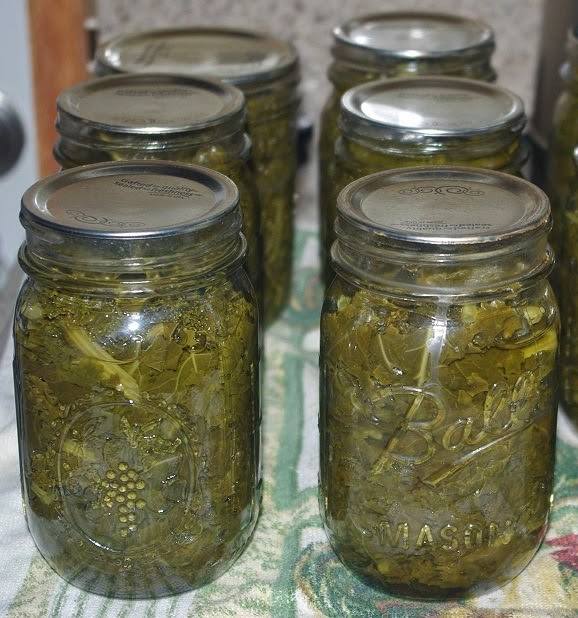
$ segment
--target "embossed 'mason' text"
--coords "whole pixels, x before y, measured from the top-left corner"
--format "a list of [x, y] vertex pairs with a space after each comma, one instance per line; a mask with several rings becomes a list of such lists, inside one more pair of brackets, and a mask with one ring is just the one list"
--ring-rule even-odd
[[511, 521], [507, 520], [503, 525], [493, 522], [483, 525], [472, 523], [461, 528], [449, 523], [437, 526], [428, 524], [424, 524], [416, 526], [405, 522], [382, 521], [376, 531], [381, 545], [392, 548], [413, 551], [423, 549], [439, 549], [445, 552], [455, 552], [465, 549], [470, 550], [482, 547], [495, 547], [509, 544], [514, 534], [514, 529]]

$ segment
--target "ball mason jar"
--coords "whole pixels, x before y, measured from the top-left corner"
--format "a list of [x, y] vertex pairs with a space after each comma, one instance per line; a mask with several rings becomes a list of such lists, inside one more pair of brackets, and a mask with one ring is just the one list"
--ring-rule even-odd
[[578, 242], [578, 145], [574, 150], [573, 156], [574, 164], [574, 176], [567, 179], [567, 194], [563, 203], [558, 203], [558, 226], [561, 259], [557, 263], [557, 275], [556, 280], [560, 285], [560, 293], [558, 297], [561, 310], [561, 358], [560, 362], [561, 386], [561, 398], [564, 409], [576, 427], [578, 423]]
[[[551, 202], [553, 221], [553, 228], [549, 238], [556, 257], [556, 265], [550, 280], [560, 301], [565, 294], [567, 282], [563, 280], [563, 272], [559, 267], [569, 259], [563, 254], [567, 244], [564, 240], [565, 231], [563, 227], [565, 219], [564, 210], [568, 201], [572, 196], [575, 172], [573, 153], [578, 141], [578, 31], [572, 29], [568, 34], [566, 45], [567, 60], [560, 69], [566, 87], [556, 102], [548, 148], [546, 172], [546, 191]], [[565, 307], [561, 301], [562, 320], [563, 330], [568, 320], [564, 317]]]
[[255, 525], [260, 503], [259, 443], [260, 437], [258, 311], [253, 289], [242, 266], [246, 250], [236, 188], [229, 179], [204, 167], [156, 162], [119, 162], [85, 166], [53, 175], [32, 186], [23, 196], [21, 215], [27, 238], [20, 251], [20, 263], [28, 276], [17, 300], [14, 328], [15, 355], [14, 368], [23, 494], [28, 528], [40, 552], [55, 571], [72, 584], [102, 595], [129, 598], [155, 597], [182, 592], [209, 582], [227, 570], [247, 545]]
[[60, 136], [53, 149], [54, 157], [63, 169], [99, 162], [122, 160], [157, 159], [196, 164], [213, 169], [229, 177], [237, 185], [243, 218], [243, 231], [248, 243], [247, 269], [259, 299], [262, 295], [262, 246], [259, 199], [250, 154], [250, 140], [245, 130], [246, 112], [243, 94], [235, 87], [212, 79], [164, 74], [136, 74], [112, 76], [80, 83], [62, 92], [58, 98], [56, 128]]
[[297, 163], [297, 123], [299, 70], [297, 52], [292, 44], [262, 33], [238, 29], [206, 27], [191, 27], [179, 29], [157, 30], [130, 35], [122, 35], [100, 46], [95, 57], [97, 74], [148, 72], [164, 72], [214, 76], [239, 88], [246, 96], [248, 129], [252, 144], [257, 184], [261, 203], [261, 220], [263, 231], [265, 317], [268, 322], [276, 318], [289, 297], [291, 278], [295, 179]]
[[546, 278], [553, 262], [546, 238], [551, 223], [547, 197], [530, 183], [501, 173], [469, 168], [420, 167], [379, 173], [351, 183], [339, 196], [338, 237], [331, 251], [337, 274], [326, 294], [321, 321], [320, 394], [320, 507], [331, 545], [343, 563], [361, 577], [395, 595], [428, 599], [442, 599], [480, 594], [511, 580], [530, 562], [546, 532], [553, 485], [556, 424], [556, 368], [558, 341], [558, 315], [555, 299]]
[[401, 12], [387, 12], [353, 18], [333, 30], [332, 62], [328, 70], [328, 77], [332, 85], [332, 90], [322, 110], [319, 134], [319, 197], [321, 212], [326, 210], [334, 180], [334, 146], [339, 134], [338, 124], [341, 96], [352, 87], [381, 78], [397, 78], [424, 75], [451, 75], [492, 82], [497, 75], [491, 65], [491, 57], [495, 47], [493, 30], [481, 21], [443, 13]]
[[520, 141], [526, 120], [523, 101], [515, 94], [505, 89], [479, 81], [442, 76], [373, 81], [350, 89], [342, 98], [338, 137], [334, 146], [335, 168], [332, 185], [323, 203], [326, 209], [321, 214], [325, 272], [330, 273], [329, 254], [331, 245], [335, 239], [334, 226], [337, 196], [346, 185], [359, 178], [379, 171], [402, 167], [425, 165], [463, 165], [486, 168], [519, 175], [528, 158], [528, 146]]

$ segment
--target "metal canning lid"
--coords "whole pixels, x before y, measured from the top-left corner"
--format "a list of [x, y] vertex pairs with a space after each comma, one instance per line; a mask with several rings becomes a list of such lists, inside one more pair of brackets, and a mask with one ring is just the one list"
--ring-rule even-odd
[[369, 15], [353, 19], [334, 29], [333, 34], [335, 43], [332, 52], [334, 57], [353, 62], [378, 63], [394, 60], [410, 60], [454, 58], [466, 59], [481, 56], [489, 57], [495, 48], [493, 30], [483, 21], [439, 13], [405, 12], [392, 12]]
[[122, 242], [147, 240], [139, 247], [156, 252], [155, 240], [163, 241], [169, 238], [182, 237], [193, 243], [199, 235], [208, 240], [213, 229], [215, 239], [223, 235], [223, 225], [226, 221], [231, 236], [239, 233], [241, 224], [237, 188], [231, 180], [217, 172], [198, 166], [150, 161], [135, 161], [88, 165], [57, 173], [38, 182], [28, 189], [22, 198], [20, 215], [23, 226], [31, 233], [40, 228], [53, 230], [63, 237], [88, 238], [111, 241], [111, 248], [116, 241]]
[[418, 142], [434, 138], [437, 143], [476, 136], [492, 136], [498, 133], [512, 134], [521, 132], [526, 122], [523, 102], [520, 97], [505, 89], [484, 82], [460, 78], [435, 76], [374, 81], [354, 88], [346, 92], [342, 99], [340, 126], [344, 135], [372, 140], [388, 140]]
[[82, 139], [109, 146], [118, 139], [121, 146], [129, 135], [166, 141], [190, 137], [213, 129], [205, 139], [213, 139], [215, 133], [229, 133], [242, 128], [245, 120], [244, 96], [237, 88], [215, 80], [185, 76], [161, 74], [126, 74], [91, 80], [77, 85], [62, 92], [57, 101], [57, 130], [65, 138], [75, 140]]
[[367, 176], [348, 185], [338, 196], [338, 223], [336, 227], [340, 240], [356, 232], [375, 245], [404, 247], [429, 253], [440, 249], [476, 252], [520, 240], [546, 235], [551, 225], [549, 201], [542, 191], [527, 181], [500, 172], [462, 167], [439, 167], [434, 166], [398, 169]]
[[262, 33], [238, 29], [199, 27], [157, 30], [136, 34], [119, 36], [100, 46], [96, 53], [97, 73], [153, 72], [211, 75], [244, 89], [286, 77], [296, 73], [298, 69], [298, 58], [294, 46], [290, 43]]

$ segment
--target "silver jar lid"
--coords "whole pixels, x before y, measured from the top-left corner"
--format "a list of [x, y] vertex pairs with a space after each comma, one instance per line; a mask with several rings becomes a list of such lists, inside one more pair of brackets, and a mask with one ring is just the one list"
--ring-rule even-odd
[[385, 62], [433, 59], [459, 59], [463, 61], [489, 57], [495, 48], [493, 30], [484, 22], [448, 14], [420, 12], [393, 12], [369, 15], [353, 19], [333, 29], [334, 45], [331, 53], [337, 59], [354, 63], [379, 65]]
[[338, 198], [338, 223], [336, 227], [338, 237], [349, 238], [354, 229], [358, 242], [361, 234], [369, 245], [397, 246], [425, 252], [450, 251], [473, 252], [530, 238], [536, 235], [546, 236], [551, 226], [549, 201], [545, 194], [529, 182], [500, 172], [463, 167], [430, 166], [399, 169], [374, 174], [355, 181], [342, 190]]
[[503, 88], [480, 81], [452, 77], [434, 76], [374, 81], [352, 88], [342, 98], [340, 125], [343, 134], [353, 139], [367, 140], [375, 142], [391, 140], [408, 144], [442, 143], [477, 136], [490, 137], [505, 133], [507, 140], [511, 134], [520, 134], [526, 123], [523, 100], [515, 94]]
[[165, 256], [171, 261], [186, 252], [190, 255], [206, 253], [219, 244], [230, 242], [240, 235], [241, 215], [238, 206], [238, 192], [234, 183], [222, 174], [199, 166], [150, 161], [133, 161], [88, 165], [57, 173], [36, 183], [25, 192], [21, 203], [20, 220], [26, 230], [28, 250], [55, 261], [70, 262], [86, 269], [97, 269], [104, 261], [121, 271], [137, 269], [149, 259]]
[[125, 146], [130, 138], [140, 141], [147, 139], [171, 143], [176, 142], [207, 141], [242, 129], [245, 119], [244, 97], [241, 91], [230, 85], [215, 80], [178, 75], [156, 74], [127, 74], [95, 79], [74, 86], [62, 92], [57, 99], [58, 115], [56, 125], [58, 131], [63, 138], [79, 141], [84, 145], [103, 146], [109, 148]]
[[135, 72], [179, 73], [214, 76], [247, 91], [280, 79], [295, 77], [298, 70], [298, 58], [294, 46], [290, 43], [262, 33], [238, 29], [203, 27], [189, 27], [191, 28], [155, 30], [137, 34], [119, 36], [100, 46], [96, 53], [96, 74]]

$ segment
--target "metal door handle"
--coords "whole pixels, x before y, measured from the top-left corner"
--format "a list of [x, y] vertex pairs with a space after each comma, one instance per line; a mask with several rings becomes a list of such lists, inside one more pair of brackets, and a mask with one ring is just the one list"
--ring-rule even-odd
[[18, 114], [4, 92], [0, 91], [0, 176], [6, 173], [15, 165], [18, 160], [23, 148], [25, 139], [23, 127]]

